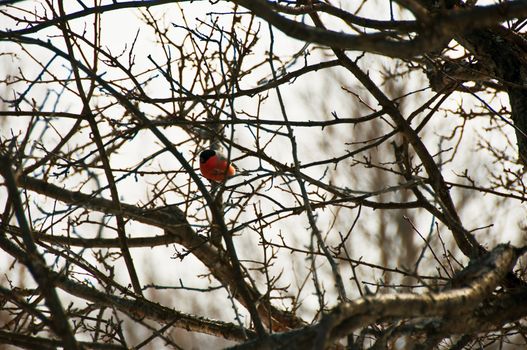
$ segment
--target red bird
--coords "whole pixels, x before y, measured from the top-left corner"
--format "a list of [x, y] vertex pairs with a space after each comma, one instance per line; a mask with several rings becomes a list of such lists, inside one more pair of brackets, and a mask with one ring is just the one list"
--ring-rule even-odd
[[232, 177], [236, 172], [235, 168], [227, 160], [227, 159], [217, 152], [211, 149], [208, 149], [200, 153], [200, 170], [203, 176], [209, 180], [217, 182], [221, 182], [225, 181], [227, 177]]

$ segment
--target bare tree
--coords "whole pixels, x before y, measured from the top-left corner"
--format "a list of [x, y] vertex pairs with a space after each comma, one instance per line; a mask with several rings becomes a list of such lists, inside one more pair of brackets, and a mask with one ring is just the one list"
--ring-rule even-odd
[[[524, 32], [527, 3], [519, 0], [480, 4], [476, 1], [437, 1], [341, 2], [236, 0], [230, 2], [180, 1], [74, 1], [0, 1], [0, 81], [1, 85], [0, 182], [0, 246], [3, 265], [0, 289], [0, 343], [28, 349], [220, 348], [261, 349], [417, 349], [524, 348], [526, 344], [527, 287], [525, 277], [524, 165], [527, 161], [527, 43]], [[208, 148], [220, 151], [238, 168], [236, 175], [221, 183], [208, 181], [199, 174], [199, 153]]]

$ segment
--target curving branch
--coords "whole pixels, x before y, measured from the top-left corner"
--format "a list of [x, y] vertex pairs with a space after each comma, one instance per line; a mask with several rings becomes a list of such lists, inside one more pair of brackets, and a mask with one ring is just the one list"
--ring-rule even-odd
[[[54, 283], [48, 283], [49, 286], [54, 285], [68, 293], [75, 296], [94, 303], [100, 307], [105, 307], [116, 308], [122, 312], [137, 318], [146, 318], [163, 323], [169, 323], [186, 330], [199, 332], [212, 335], [220, 335], [232, 340], [244, 340], [247, 336], [254, 337], [255, 333], [230, 323], [212, 320], [183, 313], [150, 301], [140, 296], [133, 296], [131, 295], [127, 298], [112, 295], [81, 283], [76, 282], [69, 278], [52, 270], [45, 266], [42, 266], [42, 271]], [[0, 236], [0, 247], [5, 251], [15, 258], [25, 262], [29, 260], [26, 253], [21, 249], [8, 240], [5, 236]], [[74, 349], [69, 345], [64, 345], [69, 349]]]
[[[415, 32], [416, 36], [412, 39], [404, 40], [393, 40], [393, 32], [353, 35], [307, 25], [287, 18], [276, 12], [274, 4], [265, 0], [232, 0], [237, 4], [246, 8], [275, 27], [289, 36], [302, 41], [320, 44], [333, 48], [345, 50], [364, 51], [397, 58], [411, 58], [432, 51], [442, 49], [446, 42], [456, 33], [469, 31], [474, 28], [487, 27], [509, 19], [520, 18], [527, 15], [527, 4], [522, 0], [501, 3], [496, 5], [483, 6], [453, 11], [449, 10], [439, 11], [424, 23], [417, 21], [413, 23], [403, 22], [405, 27], [410, 26], [418, 28]], [[393, 26], [398, 26], [396, 21]]]
[[[258, 304], [258, 311], [262, 316], [262, 320], [268, 320], [271, 316], [273, 328], [279, 330], [295, 328], [304, 324], [302, 320], [288, 312], [280, 310], [267, 302], [255, 288], [238, 279], [232, 270], [231, 264], [225, 259], [224, 252], [220, 252], [208, 242], [207, 238], [197, 234], [191, 227], [182, 211], [176, 206], [166, 207], [162, 210], [146, 210], [121, 202], [119, 208], [114, 205], [112, 201], [95, 196], [64, 189], [44, 181], [27, 176], [20, 176], [18, 180], [19, 185], [24, 188], [63, 202], [73, 206], [77, 206], [109, 214], [114, 214], [118, 212], [126, 218], [164, 229], [167, 235], [172, 236], [170, 242], [180, 244], [186, 248], [202, 262], [221, 283], [229, 287], [234, 295], [239, 298], [239, 284], [244, 283], [252, 298], [262, 301]], [[239, 301], [244, 304], [244, 299], [240, 297]]]
[[[494, 291], [513, 268], [518, 258], [527, 251], [527, 247], [519, 249], [508, 245], [499, 245], [491, 251], [473, 262], [464, 270], [460, 271], [456, 287], [433, 293], [419, 294], [402, 293], [368, 296], [339, 305], [326, 315], [317, 324], [295, 331], [274, 335], [266, 340], [254, 340], [230, 349], [266, 349], [270, 346], [274, 349], [304, 349], [308, 348], [323, 349], [356, 330], [384, 320], [413, 320], [427, 319], [428, 327], [416, 326], [412, 328], [413, 334], [431, 332], [434, 326], [441, 330], [462, 334], [474, 331], [474, 323], [484, 316], [479, 312], [486, 309], [486, 305], [480, 308], [481, 303], [485, 301], [495, 305], [493, 311], [497, 314], [499, 309], [502, 314], [498, 319], [487, 319], [488, 327], [500, 327], [503, 323], [517, 320], [527, 315], [527, 307], [523, 306], [516, 310], [508, 312], [504, 316], [501, 306], [508, 305], [520, 305], [527, 292], [526, 288], [508, 291], [504, 294], [493, 295]], [[469, 314], [471, 322], [466, 323], [462, 322]]]

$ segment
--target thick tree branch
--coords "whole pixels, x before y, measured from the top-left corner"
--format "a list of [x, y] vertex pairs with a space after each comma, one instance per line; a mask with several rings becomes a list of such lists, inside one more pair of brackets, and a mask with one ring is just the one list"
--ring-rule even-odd
[[[174, 237], [171, 242], [183, 245], [205, 265], [209, 268], [212, 274], [223, 284], [231, 288], [235, 296], [240, 297], [236, 292], [238, 284], [244, 282], [237, 279], [229, 262], [225, 260], [224, 255], [212, 246], [205, 237], [196, 234], [188, 222], [183, 212], [176, 206], [167, 207], [162, 210], [153, 210], [147, 211], [122, 202], [119, 209], [111, 201], [79, 192], [70, 191], [28, 176], [21, 176], [18, 180], [22, 187], [68, 204], [110, 214], [114, 214], [119, 210], [124, 217], [146, 224], [158, 227], [166, 230], [167, 234]], [[257, 309], [261, 313], [263, 321], [272, 316], [274, 327], [278, 330], [294, 328], [304, 324], [302, 320], [287, 312], [278, 309], [266, 302], [258, 291], [250, 286], [245, 285], [254, 300], [261, 300]], [[243, 305], [245, 300], [240, 299]]]
[[[179, 312], [152, 302], [139, 296], [131, 298], [118, 297], [74, 281], [63, 275], [57, 273], [47, 267], [43, 267], [42, 271], [53, 281], [57, 287], [72, 295], [92, 302], [100, 307], [114, 307], [127, 314], [140, 318], [146, 318], [165, 323], [173, 322], [175, 326], [188, 330], [213, 335], [225, 337], [234, 340], [244, 340], [247, 335], [255, 337], [255, 333], [249, 330], [243, 329], [236, 325], [207, 319]], [[4, 236], [0, 236], [0, 246], [8, 253], [12, 256], [26, 263], [29, 261], [27, 254], [11, 242]], [[73, 349], [71, 346], [66, 348]]]
[[249, 9], [252, 13], [268, 22], [289, 36], [302, 41], [317, 43], [333, 48], [345, 50], [365, 51], [391, 57], [408, 58], [414, 57], [434, 50], [441, 49], [447, 39], [459, 31], [466, 31], [472, 28], [479, 28], [492, 25], [508, 19], [520, 18], [527, 15], [527, 4], [523, 1], [512, 1], [499, 4], [454, 11], [443, 11], [426, 23], [415, 23], [420, 29], [414, 39], [398, 41], [393, 39], [393, 33], [378, 33], [358, 35], [352, 35], [325, 29], [309, 26], [282, 16], [274, 11], [271, 3], [264, 0], [232, 0], [237, 4]]
[[[342, 303], [325, 316], [319, 323], [291, 332], [273, 335], [268, 340], [258, 340], [247, 342], [231, 349], [267, 349], [270, 345], [274, 349], [321, 349], [346, 336], [355, 330], [383, 320], [423, 318], [424, 317], [443, 317], [448, 320], [459, 320], [450, 330], [456, 329], [461, 333], [468, 332], [473, 329], [474, 323], [466, 324], [467, 328], [463, 327], [462, 321], [466, 315], [470, 315], [485, 299], [496, 300], [499, 305], [510, 305], [521, 301], [517, 298], [525, 295], [525, 289], [520, 292], [511, 291], [510, 297], [515, 298], [514, 303], [508, 298], [506, 304], [503, 296], [491, 297], [492, 293], [502, 280], [512, 269], [519, 257], [525, 253], [526, 249], [519, 249], [506, 245], [500, 245], [469, 265], [470, 277], [465, 276], [463, 286], [441, 292], [421, 294], [398, 293], [372, 296], [367, 296], [350, 302]], [[495, 322], [496, 327], [506, 320], [511, 321], [525, 316], [526, 308], [522, 307], [521, 312], [509, 314]], [[511, 319], [512, 314], [515, 318]]]

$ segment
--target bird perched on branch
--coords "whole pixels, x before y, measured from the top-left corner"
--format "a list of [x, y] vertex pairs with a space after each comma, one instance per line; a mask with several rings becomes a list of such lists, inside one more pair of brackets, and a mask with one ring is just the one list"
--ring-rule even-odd
[[224, 182], [228, 178], [233, 176], [236, 172], [236, 170], [232, 164], [228, 162], [226, 158], [218, 152], [212, 149], [208, 149], [200, 153], [200, 170], [203, 176], [207, 179], [216, 182]]

